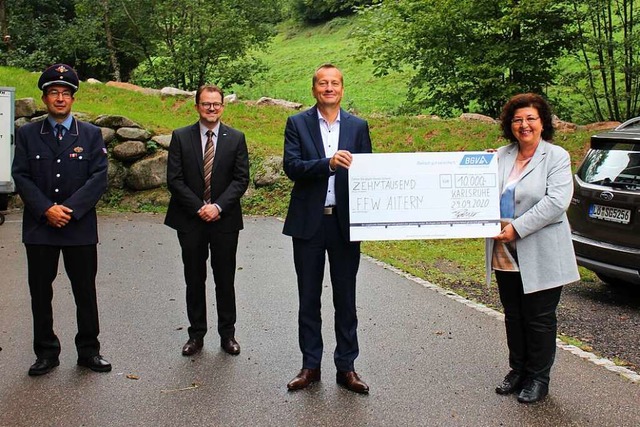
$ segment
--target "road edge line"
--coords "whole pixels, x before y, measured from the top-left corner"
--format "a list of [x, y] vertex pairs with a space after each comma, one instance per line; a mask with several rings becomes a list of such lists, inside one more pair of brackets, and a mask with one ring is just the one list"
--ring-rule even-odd
[[[485, 305], [468, 299], [461, 296], [451, 290], [443, 288], [428, 281], [401, 270], [384, 262], [362, 253], [362, 257], [373, 263], [397, 274], [422, 286], [463, 304], [499, 320], [504, 321], [504, 314]], [[640, 384], [640, 374], [637, 373], [625, 367], [616, 365], [614, 362], [606, 358], [602, 358], [590, 352], [585, 351], [573, 345], [567, 344], [558, 338], [556, 338], [556, 346], [561, 349], [569, 352], [589, 362], [602, 367], [621, 376], [635, 384]]]

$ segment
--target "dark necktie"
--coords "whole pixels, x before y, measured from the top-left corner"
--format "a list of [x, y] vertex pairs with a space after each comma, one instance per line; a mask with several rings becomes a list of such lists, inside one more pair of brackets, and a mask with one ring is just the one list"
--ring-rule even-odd
[[59, 123], [55, 125], [56, 133], [56, 138], [59, 144], [62, 140], [64, 135], [63, 136], [63, 132], [64, 126], [61, 124]]
[[211, 203], [211, 182], [212, 166], [214, 157], [215, 149], [213, 143], [213, 132], [210, 130], [206, 131], [207, 139], [205, 146], [205, 150], [203, 162], [204, 165], [205, 183], [204, 201], [207, 203]]

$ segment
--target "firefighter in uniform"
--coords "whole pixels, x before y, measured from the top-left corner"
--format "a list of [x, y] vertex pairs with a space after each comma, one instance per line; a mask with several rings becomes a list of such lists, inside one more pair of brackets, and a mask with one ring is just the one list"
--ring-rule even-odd
[[33, 345], [37, 360], [27, 372], [32, 376], [46, 374], [59, 365], [60, 343], [53, 329], [52, 299], [53, 295], [53, 282], [57, 274], [59, 258], [62, 251], [65, 270], [70, 281], [77, 310], [77, 333], [75, 339], [79, 365], [98, 372], [109, 372], [112, 365], [100, 355], [99, 328], [95, 280], [97, 271], [97, 219], [95, 206], [107, 187], [107, 153], [100, 129], [94, 125], [76, 120], [70, 112], [80, 82], [74, 68], [64, 64], [56, 64], [43, 71], [37, 85], [42, 91], [42, 100], [48, 112], [46, 119], [22, 126], [17, 132], [12, 175], [18, 192], [24, 203], [23, 224], [23, 241], [26, 249], [29, 287], [31, 296], [34, 336]]

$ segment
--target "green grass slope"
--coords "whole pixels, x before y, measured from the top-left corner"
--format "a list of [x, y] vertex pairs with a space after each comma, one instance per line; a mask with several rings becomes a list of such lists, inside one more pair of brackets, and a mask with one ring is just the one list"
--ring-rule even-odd
[[255, 53], [270, 69], [257, 78], [252, 85], [236, 86], [232, 88], [241, 98], [256, 99], [265, 96], [303, 103], [305, 105], [312, 105], [314, 100], [311, 94], [311, 78], [316, 68], [324, 63], [332, 63], [343, 70], [345, 82], [345, 95], [343, 101], [343, 107], [361, 114], [379, 113], [384, 114], [393, 114], [406, 98], [406, 87], [411, 73], [393, 73], [379, 78], [373, 77], [373, 66], [369, 58], [363, 58], [358, 49], [358, 42], [351, 36], [358, 23], [358, 18], [337, 18], [325, 24], [311, 27], [299, 27], [288, 23], [281, 26], [279, 35], [275, 38], [267, 51]]
[[[267, 96], [301, 102], [308, 106], [314, 103], [310, 92], [312, 72], [323, 62], [333, 62], [345, 72], [345, 107], [350, 108], [369, 121], [375, 152], [405, 152], [482, 150], [503, 145], [498, 126], [493, 124], [392, 115], [404, 99], [407, 76], [396, 74], [381, 78], [373, 78], [370, 63], [358, 61], [356, 43], [349, 37], [355, 21], [340, 20], [322, 26], [296, 30], [289, 28], [279, 35], [264, 58], [273, 68], [258, 80], [254, 86], [231, 88], [245, 100]], [[483, 286], [483, 241], [479, 239], [459, 240], [406, 241], [394, 242], [367, 242], [362, 246], [365, 252], [422, 278], [450, 287], [459, 293], [494, 306], [499, 306], [495, 291]], [[146, 95], [117, 88], [83, 83], [77, 95], [74, 110], [96, 116], [100, 114], [116, 114], [126, 116], [158, 134], [167, 133], [174, 129], [194, 122], [197, 118], [192, 101]], [[226, 106], [223, 120], [246, 133], [249, 148], [252, 173], [267, 155], [282, 155], [283, 134], [286, 117], [296, 112], [282, 108], [239, 103]], [[285, 216], [290, 184], [284, 180], [272, 188], [252, 189], [243, 200], [245, 212], [251, 214]], [[36, 87], [38, 74], [14, 68], [0, 67], [0, 86], [16, 87], [16, 98], [33, 97], [39, 101], [40, 93]], [[572, 133], [558, 133], [555, 142], [570, 151], [574, 166], [580, 161], [588, 145], [590, 133], [585, 130]], [[587, 278], [593, 281], [593, 276], [583, 270]]]

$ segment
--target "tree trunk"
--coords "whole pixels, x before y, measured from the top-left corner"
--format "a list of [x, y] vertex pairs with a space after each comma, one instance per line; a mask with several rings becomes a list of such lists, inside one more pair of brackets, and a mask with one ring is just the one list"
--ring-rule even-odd
[[8, 20], [7, 11], [6, 0], [0, 0], [0, 37], [2, 38], [2, 42], [7, 46], [7, 50], [10, 51], [12, 46], [11, 43], [11, 38], [8, 32]]
[[607, 6], [606, 23], [605, 32], [606, 30], [607, 51], [606, 49], [607, 57], [607, 61], [609, 68], [611, 87], [611, 94], [613, 102], [613, 109], [614, 120], [621, 121], [621, 117], [619, 109], [619, 101], [617, 93], [617, 83], [615, 66], [614, 47], [615, 40], [614, 37], [613, 24], [613, 17], [611, 1], [609, 1]]
[[113, 74], [114, 80], [120, 82], [121, 78], [120, 65], [117, 57], [116, 50], [113, 39], [110, 23], [109, 0], [101, 0], [101, 3], [104, 10], [104, 20], [107, 46], [109, 53], [111, 65], [113, 69]]

